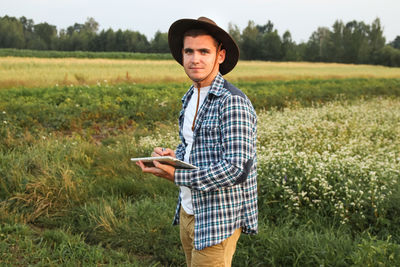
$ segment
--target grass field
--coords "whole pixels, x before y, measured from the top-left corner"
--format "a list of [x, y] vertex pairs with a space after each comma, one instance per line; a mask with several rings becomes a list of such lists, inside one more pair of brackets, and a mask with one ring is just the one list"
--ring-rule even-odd
[[[128, 60], [106, 59], [50, 58], [0, 57], [0, 88], [9, 88], [18, 86], [31, 88], [36, 87], [45, 87], [57, 85], [76, 85], [81, 84], [93, 85], [99, 83], [117, 84], [122, 83], [164, 83], [189, 82], [181, 66], [170, 60]], [[316, 79], [371, 78], [400, 78], [400, 68], [392, 68], [379, 66], [318, 63], [256, 62], [240, 61], [235, 69], [226, 77], [232, 81], [258, 81], [281, 80]]]
[[[176, 118], [180, 108], [180, 99], [188, 85], [180, 67], [169, 61], [151, 61], [66, 59], [0, 58], [0, 71], [13, 78], [1, 84], [0, 97], [0, 265], [11, 266], [184, 266], [184, 256], [180, 246], [178, 228], [171, 226], [178, 190], [172, 183], [142, 173], [128, 158], [150, 154], [154, 146], [175, 147], [178, 142]], [[329, 64], [240, 62], [238, 68], [229, 78], [250, 97], [258, 113], [258, 153], [259, 235], [240, 237], [233, 266], [400, 266], [400, 258], [400, 91], [399, 69], [382, 67]], [[73, 81], [74, 73], [86, 73], [85, 81]], [[134, 84], [134, 68], [143, 80]], [[129, 80], [121, 77], [129, 66]], [[60, 81], [67, 72], [66, 85]], [[180, 73], [176, 80], [168, 78]]]

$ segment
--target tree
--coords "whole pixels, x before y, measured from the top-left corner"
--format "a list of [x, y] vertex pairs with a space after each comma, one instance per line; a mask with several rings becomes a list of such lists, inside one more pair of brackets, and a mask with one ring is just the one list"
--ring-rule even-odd
[[344, 31], [344, 27], [345, 27], [342, 21], [336, 21], [333, 26], [333, 30], [331, 34], [331, 40], [329, 49], [330, 51], [330, 57], [332, 62], [345, 62], [344, 55], [345, 48], [344, 47], [344, 40], [343, 42], [344, 36], [343, 37]]
[[83, 28], [86, 32], [91, 33], [97, 33], [99, 28], [99, 23], [95, 21], [95, 19], [89, 16], [84, 24]]
[[387, 45], [378, 52], [379, 56], [378, 58], [377, 56], [377, 60], [376, 64], [384, 65], [394, 67], [400, 67], [400, 50], [398, 49], [396, 49], [389, 45]]
[[105, 40], [104, 47], [105, 51], [115, 51], [116, 49], [116, 40], [114, 31], [110, 28], [105, 32]]
[[258, 59], [265, 60], [270, 61], [268, 60], [274, 61], [281, 60], [282, 58], [282, 43], [277, 31], [275, 30], [276, 31], [269, 32], [263, 33], [265, 34], [260, 34], [257, 40], [258, 45], [259, 57]]
[[371, 25], [371, 26], [368, 32], [369, 40], [371, 46], [373, 51], [377, 51], [381, 49], [385, 46], [385, 42], [386, 42], [385, 38], [383, 35], [383, 28], [381, 27], [380, 20], [379, 18], [376, 18]]
[[42, 47], [38, 47], [38, 49], [51, 49], [52, 47], [52, 43], [53, 39], [57, 37], [57, 30], [56, 26], [51, 25], [47, 23], [42, 23], [34, 25], [34, 32], [40, 43], [45, 45]]
[[230, 34], [237, 44], [239, 48], [241, 48], [242, 42], [242, 40], [240, 30], [237, 25], [235, 25], [231, 23], [229, 23], [228, 26], [228, 30], [229, 34]]
[[86, 33], [78, 33], [74, 32], [72, 36], [69, 37], [70, 41], [71, 51], [89, 51], [90, 35]]
[[25, 44], [25, 40], [23, 31], [23, 27], [22, 23], [18, 20], [15, 18], [6, 16], [2, 18], [0, 16], [0, 47], [3, 48], [24, 48]]
[[264, 60], [272, 60], [274, 61], [282, 59], [282, 43], [279, 35], [277, 31], [278, 30], [274, 30], [274, 26], [272, 22], [268, 21], [265, 25], [261, 26], [257, 25], [256, 27], [258, 30], [258, 36], [257, 38], [259, 59]]
[[369, 26], [363, 22], [351, 21], [346, 24], [343, 31], [344, 53], [344, 58], [346, 63], [368, 63], [370, 60], [370, 48], [368, 38]]
[[292, 39], [291, 35], [289, 31], [287, 31], [283, 34], [282, 39], [282, 60], [287, 61], [295, 61], [299, 60], [299, 56], [296, 50], [296, 46], [295, 42], [292, 41]]
[[[240, 58], [247, 60], [295, 61], [304, 60], [311, 61], [353, 63], [380, 64], [391, 66], [400, 66], [400, 36], [396, 37], [389, 45], [385, 45], [386, 40], [383, 34], [383, 28], [378, 17], [369, 25], [354, 20], [345, 24], [339, 20], [332, 25], [332, 29], [321, 27], [314, 31], [306, 43], [296, 44], [292, 39], [291, 33], [287, 30], [281, 37], [270, 20], [264, 25], [256, 25], [252, 20], [248, 21], [247, 27], [241, 32], [237, 25], [229, 23], [228, 31], [237, 43], [240, 50]], [[85, 51], [114, 51], [169, 53], [168, 34], [156, 31], [153, 39], [149, 42], [146, 36], [137, 31], [121, 30], [114, 31], [110, 29], [99, 32], [99, 24], [94, 18], [88, 17], [84, 24], [76, 23], [66, 29], [62, 29], [57, 35], [57, 27], [46, 23], [35, 24], [32, 20], [23, 16], [18, 19], [11, 17], [5, 16], [0, 18], [0, 48], [52, 49], [70, 51], [80, 50]]]
[[94, 51], [98, 51], [97, 44], [95, 40], [99, 25], [93, 18], [89, 17], [84, 24], [76, 23], [72, 26], [69, 26], [66, 31], [64, 30], [62, 35], [60, 32], [59, 41], [57, 47], [63, 47], [64, 50], [69, 50]]
[[120, 28], [116, 33], [115, 31], [115, 47], [113, 51], [127, 51], [127, 47], [125, 37], [123, 32]]
[[126, 43], [127, 47], [126, 51], [133, 52], [148, 52], [149, 50], [150, 43], [148, 42], [147, 37], [139, 32], [135, 31], [128, 31], [128, 30], [124, 32], [124, 39]]
[[98, 31], [99, 25], [100, 24], [93, 19], [90, 16], [84, 24], [75, 23], [73, 26], [69, 26], [67, 29], [67, 34], [71, 36], [75, 33], [85, 33], [96, 34]]
[[24, 48], [28, 48], [29, 46], [29, 45], [35, 37], [34, 36], [34, 22], [32, 19], [28, 19], [24, 16], [19, 19], [23, 27], [23, 32], [25, 40], [25, 43]]
[[243, 30], [242, 35], [242, 43], [241, 47], [242, 49], [241, 58], [243, 59], [252, 60], [259, 59], [259, 54], [257, 40], [259, 33], [258, 29], [253, 21], [249, 21], [247, 27]]
[[397, 36], [390, 44], [393, 48], [400, 49], [400, 36]]
[[171, 50], [169, 50], [168, 39], [168, 34], [166, 33], [162, 33], [159, 31], [158, 30], [155, 34], [154, 38], [151, 41], [151, 46], [152, 52], [159, 53], [167, 53]]
[[318, 31], [313, 32], [307, 44], [304, 56], [306, 60], [316, 62], [324, 62], [329, 61], [329, 56], [330, 52], [329, 48], [332, 47], [331, 42], [331, 33], [329, 29], [325, 27], [320, 27], [316, 30]]
[[268, 24], [266, 24], [262, 26], [258, 25], [255, 27], [259, 30], [257, 31], [262, 34], [271, 33], [273, 32], [274, 25], [273, 24], [269, 19], [267, 23]]
[[18, 20], [22, 23], [24, 32], [33, 32], [34, 22], [32, 19], [28, 19], [24, 16], [23, 16]]
[[53, 44], [53, 48], [56, 50], [63, 51], [72, 51], [71, 39], [69, 35], [67, 34], [67, 30], [63, 29], [62, 28], [59, 32], [58, 38], [54, 40]]
[[368, 31], [368, 39], [370, 50], [370, 54], [371, 61], [366, 63], [376, 63], [379, 59], [380, 54], [379, 52], [384, 48], [386, 41], [383, 35], [383, 30], [381, 26], [379, 18], [378, 18], [373, 21]]
[[83, 30], [84, 26], [83, 24], [76, 23], [72, 26], [69, 26], [66, 31], [69, 36], [71, 36], [75, 33], [79, 33]]

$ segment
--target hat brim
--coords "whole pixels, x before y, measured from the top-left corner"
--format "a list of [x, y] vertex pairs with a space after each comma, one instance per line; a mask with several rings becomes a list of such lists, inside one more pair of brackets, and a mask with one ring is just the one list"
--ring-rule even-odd
[[223, 75], [229, 73], [236, 65], [238, 61], [239, 57], [239, 49], [236, 43], [229, 34], [219, 27], [210, 23], [203, 21], [192, 19], [182, 19], [173, 23], [170, 28], [168, 34], [168, 43], [172, 54], [175, 59], [179, 64], [183, 65], [183, 57], [182, 53], [183, 45], [183, 36], [185, 32], [191, 29], [204, 29], [219, 42], [222, 43], [222, 49], [226, 49], [226, 54], [224, 62], [220, 64], [219, 72]]

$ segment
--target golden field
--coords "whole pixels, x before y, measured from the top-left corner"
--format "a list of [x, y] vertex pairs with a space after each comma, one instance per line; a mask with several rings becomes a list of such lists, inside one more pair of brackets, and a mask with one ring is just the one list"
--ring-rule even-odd
[[[121, 83], [125, 82], [146, 83], [187, 82], [188, 80], [181, 66], [172, 60], [148, 60], [102, 59], [56, 58], [36, 58], [0, 57], [0, 88], [25, 87], [40, 87], [60, 85], [83, 84], [91, 85], [98, 83]], [[235, 81], [280, 80], [311, 79], [351, 78], [400, 78], [400, 68], [392, 68], [380, 66], [326, 63], [282, 62], [239, 61], [238, 65], [230, 74], [226, 75], [227, 79]]]

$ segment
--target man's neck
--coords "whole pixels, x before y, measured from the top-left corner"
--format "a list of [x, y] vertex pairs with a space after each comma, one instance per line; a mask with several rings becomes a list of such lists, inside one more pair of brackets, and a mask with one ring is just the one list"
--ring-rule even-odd
[[207, 77], [207, 79], [199, 81], [193, 81], [193, 86], [196, 88], [201, 88], [209, 86], [211, 86], [214, 80], [218, 73], [218, 71], [216, 71], [214, 75], [209, 75], [209, 77]]

